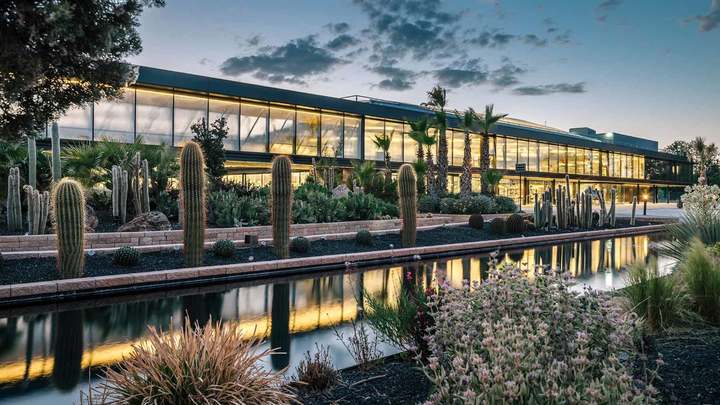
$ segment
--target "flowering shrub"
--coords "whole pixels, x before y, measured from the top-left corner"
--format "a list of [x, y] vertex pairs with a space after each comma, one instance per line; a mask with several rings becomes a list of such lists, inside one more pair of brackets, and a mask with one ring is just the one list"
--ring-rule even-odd
[[638, 388], [622, 358], [629, 355], [632, 345], [633, 319], [622, 314], [619, 308], [603, 295], [589, 290], [583, 294], [569, 291], [567, 277], [540, 270], [529, 275], [510, 264], [498, 269], [493, 258], [488, 281], [459, 289], [444, 288], [430, 301], [435, 325], [429, 328], [428, 343], [431, 355], [423, 369], [436, 387], [428, 403], [585, 403], [624, 404], [653, 402], [654, 388], [648, 384], [645, 389]]
[[696, 185], [685, 187], [685, 193], [680, 197], [683, 204], [683, 208], [688, 212], [694, 213], [703, 217], [708, 217], [711, 215], [720, 213], [720, 187], [713, 185], [713, 186], [696, 184]]

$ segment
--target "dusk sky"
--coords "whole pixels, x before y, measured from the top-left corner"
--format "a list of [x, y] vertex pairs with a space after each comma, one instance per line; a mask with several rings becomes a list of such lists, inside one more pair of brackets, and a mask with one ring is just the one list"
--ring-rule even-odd
[[515, 117], [563, 129], [586, 125], [600, 132], [614, 131], [657, 140], [664, 146], [674, 140], [701, 136], [720, 143], [720, 0], [466, 1], [438, 2], [428, 0], [200, 1], [168, 0], [165, 8], [147, 10], [140, 21], [144, 51], [129, 61], [143, 65], [339, 97], [356, 94], [417, 104], [426, 100], [425, 92], [438, 82], [449, 89], [449, 105], [460, 110], [470, 106], [480, 110], [486, 103], [494, 103], [497, 110]]

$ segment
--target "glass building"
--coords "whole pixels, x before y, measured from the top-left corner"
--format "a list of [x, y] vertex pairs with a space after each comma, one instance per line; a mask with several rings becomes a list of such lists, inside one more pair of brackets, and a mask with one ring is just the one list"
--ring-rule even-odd
[[[353, 160], [375, 160], [379, 168], [383, 163], [383, 154], [372, 142], [376, 135], [386, 134], [391, 137], [390, 156], [393, 167], [415, 160], [418, 146], [409, 136], [409, 121], [431, 115], [432, 111], [419, 106], [361, 97], [337, 98], [145, 67], [140, 67], [139, 80], [119, 100], [102, 102], [71, 110], [58, 121], [61, 139], [69, 141], [91, 141], [105, 139], [121, 142], [132, 142], [141, 137], [144, 143], [180, 146], [192, 138], [191, 125], [203, 118], [210, 122], [223, 115], [227, 120], [229, 131], [225, 144], [229, 174], [236, 180], [251, 184], [266, 184], [269, 180], [270, 161], [275, 154], [289, 154], [295, 163], [296, 183], [304, 179], [314, 159], [333, 156], [348, 175]], [[491, 165], [505, 174], [499, 188], [500, 194], [528, 203], [534, 196], [569, 175], [573, 193], [590, 186], [606, 191], [615, 186], [621, 201], [631, 201], [634, 194], [656, 201], [676, 200], [691, 179], [691, 163], [677, 156], [659, 152], [657, 142], [616, 133], [597, 134], [591, 128], [576, 128], [565, 131], [507, 117], [499, 122], [489, 140]], [[450, 169], [449, 187], [458, 192], [465, 135], [451, 116], [447, 133]], [[481, 135], [473, 132], [471, 139], [474, 189], [479, 189], [479, 172]], [[517, 173], [518, 164], [526, 165], [523, 174]]]

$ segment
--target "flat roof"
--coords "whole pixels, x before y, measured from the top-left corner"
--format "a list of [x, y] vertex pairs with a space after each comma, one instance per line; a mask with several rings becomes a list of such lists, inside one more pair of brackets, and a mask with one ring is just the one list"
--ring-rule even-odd
[[[360, 101], [361, 97], [357, 95], [355, 100], [348, 98], [340, 98], [242, 82], [168, 70], [144, 66], [140, 66], [136, 85], [155, 87], [229, 97], [233, 97], [319, 109], [336, 111], [359, 115], [407, 121], [415, 120], [434, 114], [431, 109], [404, 103], [384, 100], [370, 99]], [[496, 134], [589, 148], [595, 148], [626, 153], [640, 154], [646, 156], [682, 162], [687, 161], [683, 157], [662, 152], [613, 144], [554, 128], [511, 117], [507, 117], [499, 122], [494, 129]], [[459, 128], [458, 119], [449, 113], [449, 125], [454, 128]]]

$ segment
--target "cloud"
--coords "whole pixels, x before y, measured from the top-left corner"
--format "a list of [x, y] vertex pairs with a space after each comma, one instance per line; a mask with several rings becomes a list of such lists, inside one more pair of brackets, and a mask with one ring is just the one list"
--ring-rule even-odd
[[497, 48], [502, 48], [515, 38], [515, 35], [503, 33], [503, 32], [495, 30], [493, 31], [485, 30], [476, 35], [472, 37], [467, 39], [466, 42], [475, 45], [482, 47]]
[[579, 82], [577, 83], [562, 83], [542, 85], [517, 87], [513, 90], [513, 94], [524, 96], [533, 96], [548, 95], [556, 93], [586, 93], [585, 82]]
[[526, 69], [516, 65], [507, 58], [503, 58], [501, 67], [490, 72], [489, 77], [490, 81], [496, 89], [501, 89], [513, 86], [519, 83], [518, 76], [527, 72]]
[[309, 36], [292, 40], [285, 44], [277, 47], [270, 46], [262, 47], [256, 55], [228, 58], [221, 64], [220, 69], [223, 74], [230, 76], [238, 76], [243, 74], [252, 73], [253, 77], [273, 83], [279, 83], [306, 84], [306, 79], [317, 74], [326, 73], [338, 66], [348, 62], [336, 56], [324, 48], [319, 47], [314, 36]]
[[391, 66], [387, 66], [379, 65], [381, 66], [366, 67], [369, 71], [385, 77], [385, 78], [373, 86], [383, 89], [388, 90], [400, 91], [409, 89], [413, 87], [415, 83], [415, 79], [419, 76], [419, 74], [410, 70]]
[[348, 23], [344, 22], [341, 22], [337, 23], [329, 23], [324, 26], [326, 28], [331, 32], [337, 34], [341, 34], [345, 33], [350, 30], [350, 26]]
[[467, 61], [457, 63], [431, 72], [432, 75], [441, 85], [452, 88], [457, 88], [465, 86], [472, 86], [485, 83], [488, 79], [488, 73], [487, 68], [481, 65], [479, 59], [472, 59]]
[[709, 12], [706, 14], [697, 16], [692, 19], [699, 21], [699, 31], [704, 32], [708, 32], [720, 26], [720, 0], [711, 0], [711, 4]]
[[615, 9], [621, 4], [623, 0], [602, 0], [596, 8], [598, 15], [597, 19], [600, 21], [605, 21], [609, 13]]
[[337, 51], [352, 47], [360, 43], [359, 39], [358, 39], [351, 35], [347, 34], [341, 34], [336, 37], [328, 42], [325, 47], [333, 51]]
[[257, 34], [252, 36], [246, 40], [246, 44], [252, 47], [256, 47], [257, 46], [262, 42], [262, 37], [259, 35]]
[[547, 40], [541, 38], [534, 34], [527, 34], [523, 37], [523, 41], [527, 44], [532, 45], [538, 47], [543, 47], [547, 45]]

